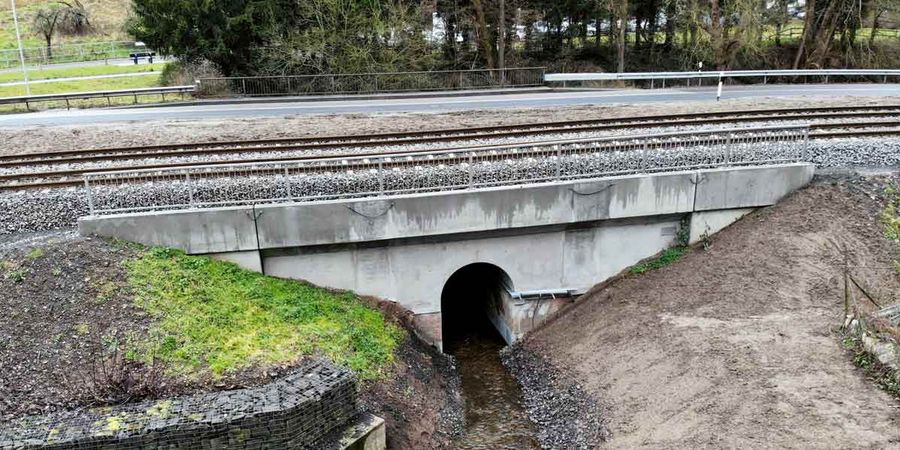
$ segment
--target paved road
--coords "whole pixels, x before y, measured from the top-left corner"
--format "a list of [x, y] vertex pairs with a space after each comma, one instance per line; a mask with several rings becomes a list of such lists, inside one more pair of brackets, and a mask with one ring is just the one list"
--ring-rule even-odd
[[[694, 88], [688, 89], [577, 91], [569, 91], [461, 97], [445, 97], [336, 101], [265, 103], [244, 103], [233, 105], [170, 106], [149, 108], [119, 109], [58, 110], [24, 114], [0, 115], [0, 127], [13, 127], [35, 125], [67, 125], [130, 121], [167, 120], [174, 119], [187, 120], [262, 117], [277, 117], [299, 115], [354, 113], [440, 112], [479, 109], [506, 108], [534, 108], [560, 106], [656, 102], [715, 101], [715, 88]], [[874, 85], [831, 85], [742, 86], [726, 88], [722, 98], [782, 97], [797, 96], [866, 96], [897, 97], [900, 104], [900, 84]]]

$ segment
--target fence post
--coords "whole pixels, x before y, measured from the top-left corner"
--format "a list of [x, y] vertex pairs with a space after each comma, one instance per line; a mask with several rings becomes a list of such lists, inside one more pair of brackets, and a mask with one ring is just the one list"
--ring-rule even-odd
[[247, 96], [246, 83], [246, 79], [244, 78], [242, 78], [242, 96], [246, 97]]
[[384, 175], [383, 160], [379, 160], [378, 167], [378, 188], [379, 194], [384, 195]]
[[94, 214], [94, 204], [92, 196], [92, 192], [91, 187], [89, 181], [89, 177], [86, 176], [84, 179], [84, 183], [86, 191], [86, 195], [88, 204], [89, 213], [92, 217]]
[[808, 126], [804, 128], [803, 137], [803, 146], [802, 153], [801, 157], [803, 161], [809, 161], [809, 128]]
[[284, 170], [285, 183], [286, 189], [286, 193], [288, 201], [292, 201], [293, 200], [292, 196], [290, 179], [289, 178], [289, 171], [288, 167], [285, 167]]
[[473, 152], [469, 152], [469, 159], [468, 176], [469, 174], [468, 186], [470, 189], [473, 188], [474, 182], [474, 154]]
[[562, 172], [562, 150], [560, 146], [556, 144], [556, 157], [557, 161], [556, 168], [556, 179], [557, 181], [561, 180]]
[[729, 133], [726, 138], [726, 144], [725, 161], [724, 161], [726, 166], [731, 164], [732, 144], [732, 140], [733, 134]]
[[189, 207], [194, 208], [194, 204], [193, 187], [191, 181], [190, 174], [191, 173], [187, 172], [185, 174], [185, 178], [187, 186], [189, 199]]

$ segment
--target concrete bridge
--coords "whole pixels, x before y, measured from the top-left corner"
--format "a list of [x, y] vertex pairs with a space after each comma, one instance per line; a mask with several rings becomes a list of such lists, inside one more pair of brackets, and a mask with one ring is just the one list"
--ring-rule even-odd
[[731, 167], [434, 193], [356, 200], [341, 200], [84, 217], [79, 222], [79, 232], [130, 240], [145, 244], [169, 246], [230, 261], [273, 276], [305, 280], [315, 284], [396, 301], [415, 314], [419, 334], [441, 349], [444, 331], [472, 318], [473, 312], [485, 312], [507, 341], [512, 343], [583, 291], [674, 244], [682, 232], [694, 243], [704, 235], [714, 233], [756, 208], [770, 205], [810, 181], [815, 171], [811, 164], [797, 163], [759, 167]]

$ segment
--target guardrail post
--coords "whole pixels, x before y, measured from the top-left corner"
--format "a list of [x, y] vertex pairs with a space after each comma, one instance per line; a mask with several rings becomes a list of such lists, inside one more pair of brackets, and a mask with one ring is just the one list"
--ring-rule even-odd
[[92, 192], [88, 177], [85, 177], [84, 182], [85, 187], [86, 191], [86, 195], [88, 204], [89, 214], [94, 216], [94, 204], [92, 196]]
[[469, 178], [468, 183], [468, 187], [471, 189], [474, 185], [474, 154], [473, 152], [469, 152], [469, 161], [468, 174]]

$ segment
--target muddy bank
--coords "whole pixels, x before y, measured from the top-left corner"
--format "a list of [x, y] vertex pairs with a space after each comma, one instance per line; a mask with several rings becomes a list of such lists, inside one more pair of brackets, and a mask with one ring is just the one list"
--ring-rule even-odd
[[[604, 448], [890, 448], [900, 445], [900, 405], [868, 380], [850, 361], [835, 330], [843, 320], [843, 304], [840, 275], [845, 260], [853, 266], [888, 266], [900, 256], [885, 236], [878, 220], [881, 204], [878, 194], [885, 180], [833, 177], [793, 194], [778, 205], [757, 211], [710, 240], [709, 250], [695, 249], [678, 263], [638, 276], [626, 276], [581, 299], [575, 306], [528, 337], [525, 347], [563, 371], [597, 403], [595, 412], [608, 421], [609, 436]], [[538, 423], [546, 421], [545, 430], [570, 421], [535, 409]], [[543, 390], [525, 391], [535, 401], [548, 396]]]
[[[154, 319], [135, 304], [122, 263], [137, 256], [138, 249], [100, 239], [79, 237], [74, 232], [50, 232], [1, 236], [0, 241], [0, 422], [27, 415], [43, 414], [86, 407], [95, 403], [94, 392], [78, 388], [85, 371], [106, 356], [111, 341], [124, 342], [146, 334]], [[456, 372], [452, 359], [438, 353], [410, 334], [395, 351], [395, 360], [386, 377], [378, 381], [360, 383], [360, 407], [384, 418], [387, 424], [390, 449], [445, 449], [462, 428], [462, 408]], [[235, 389], [266, 384], [291, 371], [294, 365], [254, 368], [226, 374], [221, 379], [164, 377], [153, 398]], [[400, 313], [384, 306], [383, 311], [389, 318]]]
[[363, 409], [385, 419], [389, 449], [417, 449], [427, 450], [449, 448], [452, 441], [463, 431], [463, 408], [459, 387], [459, 380], [453, 360], [431, 348], [412, 335], [395, 351], [395, 362], [391, 371], [385, 379], [376, 383], [365, 383], [360, 388], [360, 402]]

